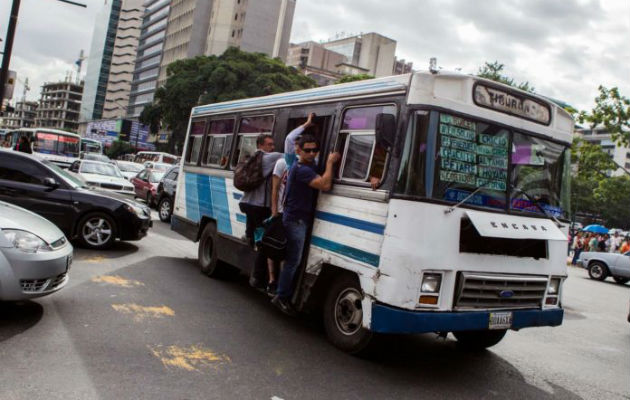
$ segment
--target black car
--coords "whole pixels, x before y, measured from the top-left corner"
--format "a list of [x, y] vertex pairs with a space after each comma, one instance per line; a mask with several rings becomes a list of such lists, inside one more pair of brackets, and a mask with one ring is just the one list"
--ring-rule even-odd
[[43, 216], [58, 226], [68, 238], [77, 240], [84, 246], [95, 249], [104, 249], [110, 247], [118, 237], [121, 240], [138, 240], [145, 236], [152, 225], [150, 211], [147, 207], [115, 193], [90, 190], [81, 179], [47, 161], [22, 153], [0, 150], [0, 200], [15, 204]]
[[175, 166], [168, 170], [160, 182], [157, 189], [158, 204], [157, 208], [160, 220], [164, 222], [169, 222], [173, 211], [179, 170], [179, 166]]

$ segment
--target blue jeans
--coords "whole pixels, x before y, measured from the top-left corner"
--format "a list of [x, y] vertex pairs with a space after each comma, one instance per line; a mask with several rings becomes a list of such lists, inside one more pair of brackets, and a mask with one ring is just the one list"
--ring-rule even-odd
[[293, 283], [296, 270], [300, 264], [307, 232], [307, 223], [301, 220], [296, 221], [283, 221], [284, 226], [287, 238], [287, 247], [285, 263], [280, 274], [277, 293], [279, 298], [287, 300], [292, 296], [294, 288]]

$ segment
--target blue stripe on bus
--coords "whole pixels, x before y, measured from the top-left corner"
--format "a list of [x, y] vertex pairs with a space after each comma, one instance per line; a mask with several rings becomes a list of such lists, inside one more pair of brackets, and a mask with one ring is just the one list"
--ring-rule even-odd
[[224, 178], [206, 176], [208, 175], [187, 173], [185, 175], [186, 199], [186, 214], [187, 218], [195, 222], [199, 222], [202, 216], [207, 216], [216, 220], [218, 231], [230, 235], [232, 234], [232, 228], [230, 219], [228, 199], [226, 186]]
[[311, 236], [311, 245], [348, 257], [373, 266], [378, 267], [380, 260], [380, 256], [376, 254], [371, 253], [358, 249], [335, 242], [316, 236]]
[[243, 196], [243, 194], [235, 192], [232, 193], [234, 199], [236, 200], [240, 200]]
[[382, 235], [384, 234], [385, 226], [381, 224], [371, 222], [357, 219], [350, 217], [340, 215], [321, 211], [316, 211], [315, 218], [326, 221], [374, 233]]
[[305, 93], [292, 93], [272, 98], [261, 98], [249, 99], [222, 104], [214, 104], [196, 107], [192, 111], [193, 115], [211, 111], [217, 111], [225, 109], [257, 105], [259, 106], [267, 104], [276, 104], [282, 101], [294, 101], [308, 99], [315, 100], [322, 97], [352, 93], [361, 94], [365, 91], [372, 91], [378, 89], [406, 89], [405, 85], [399, 82], [393, 81], [386, 81], [384, 82], [371, 82], [360, 85], [356, 85], [349, 87], [321, 89], [314, 93], [310, 91]]
[[246, 216], [244, 214], [236, 213], [236, 220], [241, 223], [246, 223]]
[[190, 220], [196, 222], [200, 222], [200, 217], [198, 199], [197, 183], [196, 179], [196, 175], [187, 173], [185, 176], [185, 181], [186, 195], [185, 199], [186, 203], [186, 217]]

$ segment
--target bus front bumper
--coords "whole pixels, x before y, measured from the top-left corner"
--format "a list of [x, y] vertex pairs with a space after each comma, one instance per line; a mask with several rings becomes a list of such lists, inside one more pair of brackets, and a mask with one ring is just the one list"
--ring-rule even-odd
[[[371, 312], [371, 331], [382, 333], [418, 333], [464, 331], [473, 330], [488, 330], [491, 311], [449, 312], [433, 312], [405, 310], [374, 303]], [[512, 312], [512, 323], [510, 329], [516, 330], [527, 327], [556, 326], [561, 325], [563, 318], [563, 308], [542, 310], [501, 310], [495, 312]]]

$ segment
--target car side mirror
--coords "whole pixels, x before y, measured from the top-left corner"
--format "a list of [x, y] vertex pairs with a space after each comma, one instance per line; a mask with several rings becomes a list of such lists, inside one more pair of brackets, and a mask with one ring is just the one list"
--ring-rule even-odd
[[375, 131], [376, 143], [389, 151], [393, 147], [395, 139], [396, 127], [396, 123], [395, 116], [391, 114], [380, 113], [376, 115], [375, 126]]
[[49, 190], [54, 190], [58, 188], [59, 186], [58, 182], [53, 178], [49, 177], [47, 177], [43, 179], [43, 185], [47, 187], [51, 189]]

